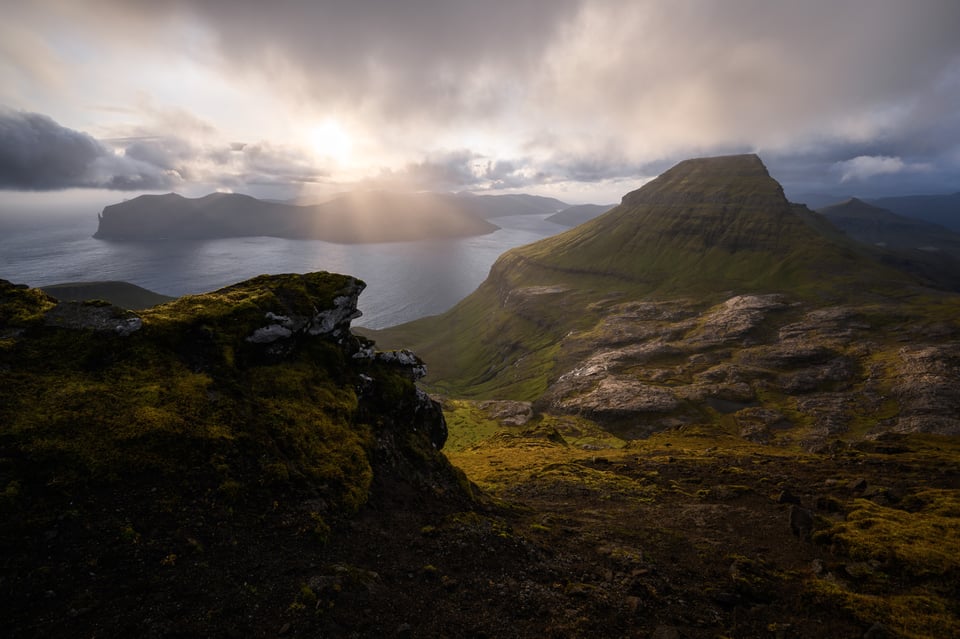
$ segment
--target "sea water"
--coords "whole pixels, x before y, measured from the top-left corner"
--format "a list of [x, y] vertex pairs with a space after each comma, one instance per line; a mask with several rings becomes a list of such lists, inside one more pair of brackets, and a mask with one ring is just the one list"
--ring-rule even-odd
[[336, 244], [322, 241], [256, 237], [187, 241], [111, 241], [92, 238], [97, 226], [96, 216], [32, 214], [28, 216], [0, 215], [0, 278], [34, 287], [67, 282], [117, 280], [130, 282], [159, 293], [174, 296], [206, 292], [264, 273], [298, 273], [325, 271], [354, 275], [368, 284], [358, 303], [363, 316], [353, 324], [373, 328], [390, 326], [445, 311], [476, 288], [483, 281], [496, 258], [506, 250], [555, 234], [565, 229], [544, 219], [546, 215], [499, 217], [491, 221], [502, 228], [490, 234], [465, 238], [367, 244]]

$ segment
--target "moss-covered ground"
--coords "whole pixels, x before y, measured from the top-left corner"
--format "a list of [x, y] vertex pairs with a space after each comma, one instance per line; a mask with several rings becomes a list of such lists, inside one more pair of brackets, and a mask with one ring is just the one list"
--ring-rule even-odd
[[[624, 636], [652, 636], [644, 633], [676, 631], [683, 637], [858, 637], [871, 630], [886, 637], [923, 638], [954, 636], [960, 631], [960, 577], [956, 559], [960, 552], [960, 444], [954, 438], [934, 435], [886, 436], [877, 441], [849, 445], [839, 442], [820, 454], [752, 443], [708, 424], [667, 431], [643, 440], [624, 442], [582, 419], [535, 418], [527, 426], [493, 428], [482, 410], [465, 402], [447, 403], [449, 424], [462, 425], [474, 418], [491, 437], [448, 452], [449, 458], [483, 489], [513, 509], [514, 527], [575, 566], [571, 573], [585, 572], [580, 582], [566, 585], [586, 601], [619, 602], [609, 626]], [[591, 620], [570, 621], [569, 636], [585, 636]], [[589, 440], [576, 435], [593, 431]]]

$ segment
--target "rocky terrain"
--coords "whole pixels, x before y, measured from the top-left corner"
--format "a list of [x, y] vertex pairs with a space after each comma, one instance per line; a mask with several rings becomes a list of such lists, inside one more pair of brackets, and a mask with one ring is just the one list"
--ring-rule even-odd
[[740, 295], [702, 311], [690, 300], [612, 306], [597, 327], [563, 337], [558, 354], [560, 374], [536, 403], [544, 411], [585, 415], [633, 437], [706, 420], [721, 423], [748, 440], [817, 449], [833, 438], [874, 437], [885, 432], [930, 432], [960, 436], [960, 349], [955, 328], [946, 323], [902, 323], [893, 331], [910, 344], [884, 337], [876, 327], [896, 317], [896, 306], [865, 308], [838, 306], [812, 309], [778, 295]]
[[683, 162], [592, 222], [504, 255], [481, 287], [450, 312], [385, 331], [352, 331], [362, 281], [333, 274], [267, 276], [134, 313], [103, 302], [60, 302], [37, 290], [0, 282], [0, 608], [10, 637], [317, 637], [631, 637], [647, 639], [934, 638], [960, 636], [960, 299], [851, 241], [819, 215], [787, 201], [756, 155]]
[[[383, 352], [349, 330], [363, 284], [344, 275], [267, 276], [135, 314], [103, 303], [61, 303], [32, 288], [0, 285], [0, 414], [1, 610], [9, 637], [316, 637], [589, 637], [686, 638], [942, 637], [958, 633], [958, 440], [947, 435], [889, 434], [851, 445], [834, 438], [816, 453], [756, 443], [714, 421], [669, 428], [644, 439], [626, 439], [578, 413], [545, 412], [528, 402], [445, 400], [441, 407], [413, 386], [424, 366], [411, 352]], [[610, 354], [593, 362], [610, 370], [634, 330], [669, 337], [670, 329], [690, 331], [704, 348], [750, 339], [766, 316], [790, 313], [782, 298], [744, 296], [727, 301], [700, 318], [681, 302], [624, 307], [609, 323]], [[905, 396], [942, 397], [950, 368], [928, 349], [910, 348], [903, 357], [924, 382], [898, 390]], [[793, 338], [812, 330], [834, 336], [862, 328], [841, 310], [782, 325]], [[821, 353], [802, 350], [755, 356], [821, 362]]]
[[854, 242], [815, 212], [789, 202], [755, 155], [685, 161], [634, 193], [611, 211], [566, 233], [505, 253], [476, 292], [445, 314], [372, 334], [383, 344], [413, 346], [431, 365], [427, 386], [445, 397], [444, 406], [451, 433], [447, 456], [482, 488], [514, 507], [520, 521], [556, 549], [553, 556], [584, 572], [581, 580], [560, 587], [594, 607], [583, 617], [575, 605], [562, 619], [558, 636], [721, 637], [951, 637], [959, 631], [955, 551], [960, 540], [955, 457], [960, 424], [960, 298], [904, 261]]

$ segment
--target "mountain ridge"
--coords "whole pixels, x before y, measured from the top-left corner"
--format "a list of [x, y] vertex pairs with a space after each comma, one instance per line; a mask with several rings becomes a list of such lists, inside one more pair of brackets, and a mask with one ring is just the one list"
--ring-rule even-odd
[[[860, 387], [873, 359], [900, 360], [892, 317], [912, 317], [919, 340], [951, 362], [954, 355], [934, 326], [942, 325], [946, 336], [958, 331], [949, 311], [960, 303], [957, 296], [923, 287], [920, 280], [846, 237], [822, 216], [788, 202], [757, 156], [730, 156], [685, 161], [626, 197], [620, 206], [580, 227], [503, 254], [477, 291], [445, 314], [370, 333], [385, 345], [414, 347], [432, 366], [427, 382], [435, 391], [458, 397], [533, 401], [542, 411], [581, 412], [637, 436], [700, 419], [729, 402], [732, 416], [754, 405], [765, 406], [796, 429], [797, 437], [812, 447], [839, 433], [861, 438], [865, 432], [829, 399], [828, 389]], [[924, 425], [905, 417], [901, 425], [888, 421], [885, 427], [956, 432], [958, 425], [932, 419]], [[906, 363], [900, 369], [883, 372], [884, 385], [914, 387], [913, 366]], [[729, 424], [737, 430], [753, 428], [746, 412]], [[807, 430], [829, 413], [836, 426]], [[769, 429], [774, 422], [759, 424], [760, 437], [782, 438]], [[808, 354], [800, 334], [823, 347]], [[837, 318], [848, 318], [856, 328], [841, 332]], [[873, 339], [867, 351], [851, 339]], [[804, 384], [796, 381], [797, 369], [803, 369]]]

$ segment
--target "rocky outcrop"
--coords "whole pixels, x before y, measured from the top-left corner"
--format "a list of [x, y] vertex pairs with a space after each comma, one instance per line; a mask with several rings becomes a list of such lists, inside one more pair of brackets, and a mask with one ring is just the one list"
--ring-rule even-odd
[[874, 436], [890, 431], [960, 433], [960, 354], [955, 339], [960, 331], [940, 323], [912, 328], [919, 336], [936, 337], [939, 342], [903, 347], [872, 326], [868, 313], [880, 318], [897, 316], [897, 309], [840, 307], [810, 308], [783, 295], [739, 295], [697, 312], [690, 300], [624, 304], [600, 320], [592, 330], [571, 333], [562, 342], [559, 360], [564, 364], [538, 404], [544, 410], [585, 415], [621, 429], [625, 421], [634, 423], [633, 435], [730, 415], [741, 437], [764, 443], [801, 443], [812, 448], [838, 438]]
[[739, 295], [729, 299], [710, 310], [703, 316], [699, 327], [686, 338], [701, 347], [708, 347], [742, 340], [759, 327], [769, 313], [787, 307], [783, 295]]
[[960, 435], [960, 370], [960, 345], [954, 343], [945, 345], [916, 345], [904, 347], [898, 350], [897, 374], [891, 391], [901, 408], [895, 430], [899, 432], [932, 432], [954, 435]]
[[91, 330], [95, 332], [114, 334], [121, 336], [128, 336], [142, 328], [142, 319], [134, 313], [106, 303], [94, 302], [61, 302], [45, 314], [44, 322], [47, 326], [79, 330]]
[[104, 303], [61, 303], [40, 291], [0, 281], [0, 550], [4, 565], [0, 589], [5, 627], [16, 636], [169, 636], [284, 635], [292, 610], [315, 616], [316, 597], [308, 574], [336, 561], [365, 561], [343, 547], [372, 519], [378, 530], [356, 546], [380, 553], [385, 535], [397, 534], [393, 521], [413, 522], [403, 535], [405, 547], [425, 525], [438, 523], [449, 512], [471, 510], [475, 505], [469, 484], [439, 451], [448, 437], [442, 409], [413, 381], [424, 373], [423, 362], [410, 352], [383, 353], [349, 329], [363, 283], [355, 278], [327, 273], [259, 277], [210, 293], [184, 297], [133, 315]]

